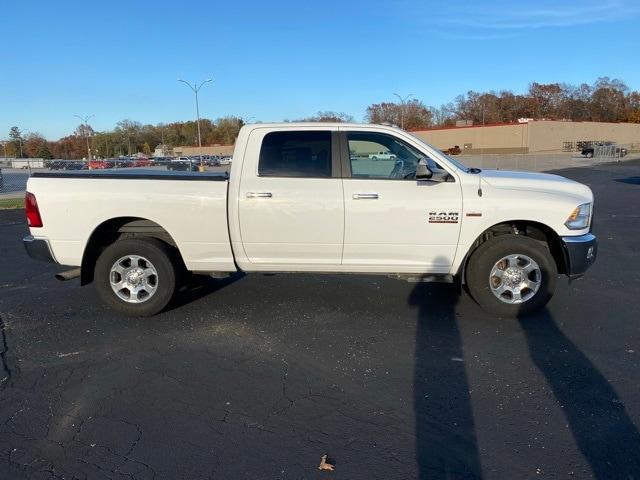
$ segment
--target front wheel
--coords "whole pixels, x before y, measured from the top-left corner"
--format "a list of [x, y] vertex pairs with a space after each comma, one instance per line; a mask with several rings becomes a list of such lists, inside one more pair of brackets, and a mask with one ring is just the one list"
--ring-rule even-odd
[[531, 238], [519, 235], [503, 235], [492, 239], [482, 244], [475, 250], [470, 258], [466, 274], [467, 285], [471, 295], [480, 306], [487, 311], [500, 316], [519, 317], [532, 313], [544, 307], [553, 296], [557, 278], [557, 267], [547, 245]]
[[94, 276], [98, 293], [102, 300], [115, 310], [130, 316], [151, 316], [161, 311], [171, 299], [176, 287], [177, 262], [169, 247], [159, 240], [152, 238], [131, 238], [117, 241], [105, 249], [98, 258], [95, 269]]

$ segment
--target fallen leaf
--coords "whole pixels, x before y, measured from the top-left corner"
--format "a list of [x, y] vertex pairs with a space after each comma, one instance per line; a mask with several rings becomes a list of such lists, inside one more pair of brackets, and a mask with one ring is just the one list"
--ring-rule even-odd
[[328, 462], [328, 456], [329, 455], [325, 454], [321, 456], [321, 461], [318, 467], [319, 470], [332, 471], [334, 471], [334, 465]]

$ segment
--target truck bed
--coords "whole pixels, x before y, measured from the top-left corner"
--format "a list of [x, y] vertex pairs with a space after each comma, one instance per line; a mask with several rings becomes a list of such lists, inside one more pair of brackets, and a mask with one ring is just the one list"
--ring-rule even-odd
[[127, 169], [122, 171], [110, 170], [105, 171], [37, 172], [28, 181], [27, 190], [35, 195], [42, 215], [43, 227], [36, 230], [35, 235], [47, 239], [56, 261], [62, 265], [80, 266], [85, 248], [91, 237], [103, 224], [121, 219], [129, 221], [145, 220], [156, 224], [168, 233], [181, 253], [184, 263], [189, 270], [198, 272], [219, 271], [235, 271], [235, 266], [230, 244], [227, 214], [228, 174], [215, 172], [178, 172], [147, 169]]

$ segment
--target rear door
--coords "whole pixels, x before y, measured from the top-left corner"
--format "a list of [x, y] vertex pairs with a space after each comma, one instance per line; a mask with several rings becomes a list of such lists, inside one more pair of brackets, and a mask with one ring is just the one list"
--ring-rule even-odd
[[[460, 228], [460, 215], [462, 207], [462, 195], [460, 185], [455, 176], [448, 172], [422, 152], [402, 139], [390, 134], [371, 131], [345, 131], [341, 136], [344, 171], [345, 233], [343, 257], [343, 266], [356, 270], [403, 272], [448, 273], [455, 255]], [[416, 164], [421, 158], [425, 159], [441, 180], [449, 173], [448, 181], [419, 181], [415, 177]], [[390, 152], [384, 159], [373, 160], [371, 154], [380, 151]]]
[[322, 269], [331, 265], [340, 265], [342, 252], [344, 229], [344, 206], [337, 133], [329, 129], [304, 128], [275, 130], [266, 128], [253, 130], [250, 136], [241, 175], [238, 197], [239, 223], [243, 249], [247, 260], [257, 269], [296, 270]]

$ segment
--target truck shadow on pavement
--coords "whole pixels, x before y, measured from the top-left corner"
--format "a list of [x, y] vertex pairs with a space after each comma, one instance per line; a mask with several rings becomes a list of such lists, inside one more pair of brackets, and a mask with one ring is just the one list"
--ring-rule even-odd
[[545, 309], [540, 314], [518, 319], [526, 337], [532, 361], [546, 378], [558, 402], [562, 407], [572, 434], [579, 449], [590, 466], [595, 478], [600, 479], [640, 479], [640, 434], [629, 417], [623, 404], [607, 379], [575, 344], [561, 332], [549, 311]]
[[[439, 284], [417, 284], [408, 298], [409, 305], [418, 308], [415, 344], [415, 358], [413, 386], [417, 465], [420, 479], [471, 479], [482, 478], [481, 462], [474, 424], [471, 393], [465, 365], [464, 349], [458, 323], [463, 320], [455, 313], [460, 291], [456, 286]], [[507, 321], [518, 322], [526, 338], [531, 360], [544, 376], [565, 416], [576, 444], [597, 479], [640, 479], [640, 434], [629, 417], [622, 402], [606, 378], [578, 347], [559, 329], [551, 313], [546, 309], [537, 314]], [[522, 415], [524, 433], [526, 414]]]
[[462, 341], [454, 308], [460, 298], [457, 289], [454, 285], [418, 283], [411, 293], [408, 304], [418, 308], [418, 315], [415, 340], [415, 357], [413, 387], [417, 463], [420, 479], [481, 478], [481, 467], [473, 417], [470, 390], [465, 367]]
[[188, 274], [187, 278], [185, 279], [183, 288], [176, 292], [174, 297], [163, 311], [166, 312], [179, 308], [214, 293], [244, 278], [245, 274], [241, 272], [237, 272], [225, 278], [219, 279], [215, 279], [205, 275]]

